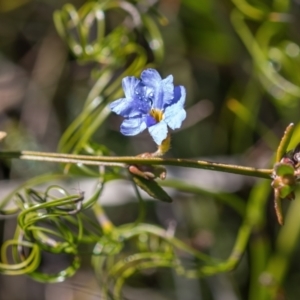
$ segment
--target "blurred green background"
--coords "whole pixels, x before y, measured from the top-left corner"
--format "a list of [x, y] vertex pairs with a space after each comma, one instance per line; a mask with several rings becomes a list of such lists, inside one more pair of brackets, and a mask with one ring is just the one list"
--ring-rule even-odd
[[[152, 52], [147, 48], [147, 63], [154, 64], [163, 77], [173, 73], [175, 85], [184, 85], [187, 90], [186, 108], [188, 115], [181, 129], [172, 135], [172, 147], [167, 157], [197, 158], [264, 168], [269, 168], [285, 127], [292, 122], [297, 124], [292, 146], [299, 142], [300, 82], [300, 2], [280, 0], [269, 1], [219, 0], [143, 0], [132, 1], [146, 16], [156, 10], [169, 21], [159, 22], [159, 16], [155, 20], [164, 41], [164, 54], [156, 61]], [[263, 287], [272, 288], [272, 279], [267, 271], [278, 276], [279, 289], [273, 299], [298, 299], [300, 274], [298, 255], [300, 249], [298, 238], [300, 221], [296, 214], [299, 197], [291, 204], [284, 202], [284, 212], [287, 216], [287, 223], [283, 229], [279, 229], [273, 209], [273, 197], [269, 182], [262, 181], [261, 187], [254, 178], [204, 171], [169, 168], [170, 177], [181, 179], [213, 193], [200, 195], [173, 191], [174, 204], [147, 202], [146, 222], [159, 224], [164, 227], [176, 224], [176, 236], [198, 249], [214, 257], [226, 259], [230, 253], [243, 219], [229, 206], [216, 200], [218, 193], [229, 193], [237, 197], [244, 207], [254, 192], [253, 186], [259, 189], [266, 204], [259, 213], [261, 217], [253, 228], [249, 243], [241, 261], [236, 270], [201, 279], [183, 279], [170, 270], [163, 269], [133, 277], [125, 289], [126, 299], [222, 299], [269, 299]], [[67, 3], [71, 3], [79, 9], [86, 1], [59, 1], [1, 0], [0, 5], [0, 129], [9, 133], [1, 149], [21, 150], [56, 151], [63, 132], [82, 110], [90, 90], [96, 81], [95, 69], [101, 70], [103, 62], [78, 60], [58, 34], [53, 21], [53, 13]], [[89, 264], [89, 253], [85, 253], [82, 269], [72, 279], [60, 284], [40, 284], [24, 276], [10, 277], [0, 275], [0, 299], [9, 300], [58, 299], [99, 299], [98, 287]], [[93, 141], [106, 146], [117, 155], [133, 155], [156, 149], [147, 131], [135, 137], [123, 137], [118, 130], [122, 119], [111, 114], [92, 136]], [[55, 164], [13, 161], [10, 165], [1, 163], [1, 178], [18, 182], [46, 172], [60, 170]], [[133, 221], [138, 211], [133, 196], [128, 196], [132, 201], [111, 205], [105, 201], [106, 211], [116, 225]], [[107, 14], [105, 34], [111, 32], [124, 16], [113, 10]], [[4, 241], [12, 232], [13, 220], [2, 219], [1, 224], [1, 237]], [[145, 48], [146, 40], [141, 33], [133, 32], [139, 43]], [[194, 263], [187, 257], [187, 264]]]

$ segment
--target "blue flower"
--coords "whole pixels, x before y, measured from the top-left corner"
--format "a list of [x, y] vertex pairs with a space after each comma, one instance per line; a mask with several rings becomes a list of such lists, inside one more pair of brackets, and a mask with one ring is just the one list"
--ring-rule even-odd
[[121, 133], [128, 136], [132, 136], [141, 132], [147, 128], [152, 137], [157, 145], [161, 145], [162, 141], [167, 137], [169, 126], [172, 130], [181, 127], [182, 121], [187, 117], [184, 108], [186, 93], [184, 86], [173, 86], [173, 76], [171, 75], [164, 79], [162, 79], [158, 72], [152, 68], [142, 71], [141, 80], [131, 76], [125, 77], [122, 81], [122, 86], [125, 94], [125, 98], [118, 99], [110, 104], [111, 110], [117, 114], [125, 118], [121, 125]]

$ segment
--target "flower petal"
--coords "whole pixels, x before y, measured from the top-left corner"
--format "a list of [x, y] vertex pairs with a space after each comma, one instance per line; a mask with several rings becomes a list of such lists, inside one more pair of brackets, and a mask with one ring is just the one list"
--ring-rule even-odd
[[159, 87], [160, 84], [162, 79], [161, 78], [160, 74], [154, 69], [149, 68], [149, 69], [144, 70], [141, 74], [141, 78], [144, 84], [144, 85], [149, 86], [155, 88]]
[[126, 118], [131, 117], [140, 116], [147, 113], [150, 109], [150, 104], [144, 101], [142, 101], [141, 96], [137, 94], [138, 87], [141, 81], [134, 77], [128, 76], [122, 80], [122, 84], [126, 98], [122, 98], [110, 103], [109, 107], [113, 112]]
[[147, 127], [145, 122], [144, 122], [143, 118], [138, 117], [138, 118], [125, 119], [122, 123], [121, 126], [120, 130], [123, 135], [131, 136], [139, 134], [141, 132]]
[[152, 106], [153, 108], [163, 110], [163, 108], [171, 102], [174, 97], [173, 93], [174, 89], [173, 81], [173, 77], [174, 76], [170, 75], [166, 78], [162, 80], [159, 74], [156, 70], [152, 69], [148, 69], [143, 71], [141, 75], [142, 83], [145, 87], [144, 88], [144, 92], [145, 98], [149, 99], [153, 102]]
[[134, 99], [121, 98], [109, 104], [110, 109], [117, 114], [122, 116], [126, 118], [133, 117], [141, 116], [147, 114], [150, 109], [150, 104], [144, 101], [139, 100], [141, 99], [133, 100]]
[[109, 104], [110, 109], [117, 114], [122, 116], [125, 117], [131, 117], [135, 116], [140, 115], [140, 111], [137, 109], [135, 104], [134, 101], [130, 100], [126, 98], [121, 98]]
[[165, 109], [164, 115], [164, 119], [163, 119], [171, 129], [173, 129], [180, 128], [183, 120], [186, 118], [186, 113], [184, 109], [184, 105], [186, 96], [186, 92], [184, 87], [182, 86], [178, 86], [174, 88], [174, 97], [173, 104], [169, 106]]
[[149, 127], [154, 125], [158, 122], [150, 115], [147, 115], [145, 119], [145, 120], [147, 127]]
[[135, 99], [135, 89], [140, 82], [140, 80], [132, 76], [127, 76], [129, 77], [125, 77], [122, 81], [122, 87], [124, 91], [125, 95], [127, 99]]
[[[173, 77], [174, 76], [170, 75], [169, 76], [162, 80], [161, 84], [162, 86], [162, 97], [163, 105], [160, 105], [165, 107], [167, 105], [171, 103], [174, 97], [174, 92]], [[158, 108], [162, 109], [164, 107], [158, 107]]]
[[163, 101], [162, 84], [162, 80], [159, 74], [156, 70], [152, 69], [147, 69], [142, 72], [141, 76], [141, 80], [144, 100], [148, 102], [154, 108], [158, 109], [162, 109], [163, 107]]
[[148, 128], [148, 130], [153, 139], [157, 145], [161, 145], [162, 141], [167, 137], [168, 129], [167, 130], [167, 125], [164, 121], [157, 123], [157, 124], [152, 126]]

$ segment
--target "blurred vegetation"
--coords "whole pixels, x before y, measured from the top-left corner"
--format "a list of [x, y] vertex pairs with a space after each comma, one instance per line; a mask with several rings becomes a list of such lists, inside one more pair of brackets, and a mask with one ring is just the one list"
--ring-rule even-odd
[[[31, 150], [75, 154], [132, 156], [155, 150], [155, 145], [147, 133], [132, 137], [121, 136], [119, 129], [121, 118], [111, 114], [106, 104], [122, 96], [121, 79], [129, 75], [138, 76], [145, 67], [155, 67], [164, 77], [172, 73], [176, 84], [187, 88], [187, 117], [182, 128], [172, 135], [172, 147], [166, 158], [193, 158], [263, 168], [271, 168], [284, 128], [294, 122], [295, 128], [289, 148], [295, 148], [300, 139], [299, 104], [300, 92], [299, 1], [277, 0], [222, 0], [172, 0], [92, 1], [2, 0], [0, 7], [0, 128], [9, 134], [0, 146], [2, 150]], [[278, 226], [273, 206], [273, 193], [269, 180], [202, 170], [169, 167], [166, 181], [157, 181], [173, 198], [172, 204], [149, 200], [149, 196], [142, 193], [123, 169], [117, 166], [99, 167], [32, 161], [2, 159], [1, 164], [1, 262], [0, 299], [148, 299], [247, 299], [251, 300], [294, 299], [300, 294], [298, 261], [300, 220], [298, 216], [299, 194], [296, 189], [296, 201], [283, 201], [284, 226]], [[91, 182], [89, 191], [81, 187], [83, 179]], [[106, 191], [109, 201], [102, 203]], [[131, 191], [128, 197], [122, 186]]]

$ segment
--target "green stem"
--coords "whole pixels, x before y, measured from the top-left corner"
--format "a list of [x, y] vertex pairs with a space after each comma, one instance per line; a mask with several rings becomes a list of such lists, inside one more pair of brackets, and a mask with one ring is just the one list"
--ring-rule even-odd
[[292, 137], [292, 136], [294, 129], [294, 124], [292, 123], [288, 125], [281, 140], [279, 145], [277, 149], [276, 158], [276, 162], [280, 162], [281, 159], [286, 152], [289, 144]]
[[59, 153], [36, 152], [32, 151], [4, 151], [0, 153], [0, 159], [10, 159], [14, 158], [26, 160], [45, 161], [63, 163], [83, 164], [90, 165], [103, 165], [110, 166], [127, 167], [127, 165], [137, 164], [144, 165], [170, 165], [174, 166], [195, 168], [211, 170], [250, 176], [262, 178], [271, 179], [272, 169], [260, 169], [249, 167], [213, 162], [198, 160], [175, 158], [169, 158], [149, 157], [145, 158], [137, 156], [129, 157], [97, 156], [79, 155]]
[[100, 204], [96, 202], [92, 207], [95, 215], [99, 223], [102, 228], [103, 232], [107, 234], [111, 232], [114, 227], [114, 226], [107, 216], [106, 215], [104, 210]]

